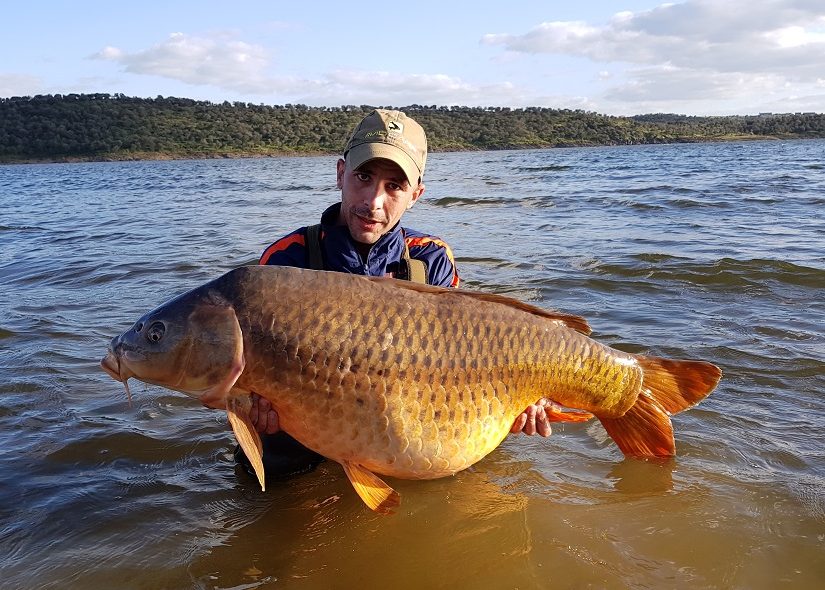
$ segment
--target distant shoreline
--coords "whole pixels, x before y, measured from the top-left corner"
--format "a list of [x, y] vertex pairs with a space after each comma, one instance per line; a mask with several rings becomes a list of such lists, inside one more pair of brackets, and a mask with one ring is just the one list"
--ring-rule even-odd
[[[258, 105], [246, 103], [215, 103], [184, 98], [160, 97], [152, 99], [129, 97], [119, 94], [69, 95], [0, 98], [0, 163], [51, 163], [313, 156], [339, 154], [355, 125], [376, 106], [311, 107], [304, 105]], [[736, 141], [825, 138], [825, 113], [793, 113], [703, 117], [658, 113], [628, 117], [604, 115], [588, 111], [539, 107], [512, 108], [410, 105], [398, 108], [417, 120], [426, 129], [430, 152], [481, 151]]]
[[[340, 151], [291, 151], [281, 150], [268, 152], [209, 152], [187, 153], [151, 152], [109, 154], [82, 156], [58, 156], [39, 158], [13, 159], [0, 159], [0, 165], [93, 163], [201, 160], [229, 160], [264, 158], [340, 156]], [[632, 145], [638, 146], [649, 145], [662, 145], [711, 143], [728, 143], [742, 141], [797, 141], [814, 140], [819, 138], [788, 136], [787, 137], [742, 135], [738, 136], [698, 139], [681, 138], [671, 141], [666, 141], [631, 143], [591, 143], [556, 145], [489, 148], [477, 148], [431, 149], [430, 153], [450, 153], [496, 151], [545, 150], [591, 147], [618, 147]]]
[[336, 154], [323, 152], [314, 153], [310, 152], [232, 153], [222, 153], [218, 152], [212, 153], [186, 154], [187, 153], [175, 154], [160, 152], [149, 152], [137, 154], [109, 154], [97, 156], [56, 156], [52, 158], [32, 158], [17, 160], [8, 160], [0, 159], [0, 165], [26, 164], [93, 163], [120, 162], [167, 161], [193, 160], [240, 159], [263, 158], [328, 156]]

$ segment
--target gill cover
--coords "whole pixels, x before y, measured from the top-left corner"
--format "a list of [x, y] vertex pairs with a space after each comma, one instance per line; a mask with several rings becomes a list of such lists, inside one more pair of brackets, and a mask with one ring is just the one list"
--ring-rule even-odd
[[178, 388], [199, 398], [207, 406], [225, 408], [230, 391], [243, 371], [245, 363], [243, 352], [243, 335], [233, 306], [217, 293], [210, 292], [193, 306], [186, 322], [189, 351], [181, 370]]

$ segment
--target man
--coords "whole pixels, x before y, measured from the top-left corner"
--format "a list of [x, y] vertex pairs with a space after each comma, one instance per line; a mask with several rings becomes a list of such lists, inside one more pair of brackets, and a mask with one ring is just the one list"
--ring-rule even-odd
[[[419, 124], [402, 112], [378, 109], [366, 116], [355, 129], [346, 146], [343, 156], [337, 163], [337, 186], [341, 191], [341, 202], [330, 207], [323, 213], [320, 225], [301, 228], [275, 242], [264, 251], [259, 263], [354, 273], [373, 276], [389, 276], [446, 287], [457, 287], [460, 280], [450, 248], [439, 238], [399, 226], [403, 214], [415, 204], [424, 192], [423, 176], [427, 157], [426, 134]], [[268, 401], [253, 395], [252, 421], [263, 436], [265, 469], [268, 474], [281, 477], [313, 469], [323, 458], [279, 430], [277, 414]], [[551, 430], [543, 408], [552, 401], [540, 400], [517, 418], [511, 431], [550, 436]], [[243, 453], [236, 448], [236, 459], [249, 468]]]

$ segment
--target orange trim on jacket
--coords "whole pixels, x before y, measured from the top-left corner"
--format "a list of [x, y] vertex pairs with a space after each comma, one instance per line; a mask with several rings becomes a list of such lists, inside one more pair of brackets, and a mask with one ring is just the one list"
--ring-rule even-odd
[[296, 243], [302, 246], [305, 246], [305, 236], [296, 232], [281, 239], [274, 243], [266, 249], [259, 260], [259, 264], [266, 265], [270, 257], [274, 254], [281, 251]]
[[460, 279], [457, 272], [453, 254], [449, 246], [443, 241], [437, 238], [425, 237], [405, 237], [405, 241], [408, 247], [411, 248], [417, 246], [425, 246], [431, 243], [444, 249], [449, 260], [453, 267], [453, 276], [451, 284], [451, 287], [458, 287]]

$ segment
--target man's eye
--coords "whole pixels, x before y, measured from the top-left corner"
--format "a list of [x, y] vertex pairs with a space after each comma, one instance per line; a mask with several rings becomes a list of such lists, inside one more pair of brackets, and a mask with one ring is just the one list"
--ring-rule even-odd
[[357, 173], [356, 176], [358, 179], [365, 182], [369, 180], [369, 175], [365, 173]]

